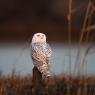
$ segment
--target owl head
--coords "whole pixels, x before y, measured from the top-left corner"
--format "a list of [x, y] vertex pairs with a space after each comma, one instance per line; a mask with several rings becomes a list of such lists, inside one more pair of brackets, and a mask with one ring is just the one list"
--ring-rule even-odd
[[38, 33], [34, 34], [32, 39], [32, 43], [41, 42], [46, 42], [46, 35], [42, 33]]

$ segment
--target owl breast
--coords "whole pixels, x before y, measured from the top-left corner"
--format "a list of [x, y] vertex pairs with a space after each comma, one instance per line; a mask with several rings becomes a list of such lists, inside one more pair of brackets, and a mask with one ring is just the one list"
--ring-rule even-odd
[[50, 46], [46, 43], [36, 43], [32, 44], [32, 57], [37, 60], [42, 61], [46, 59], [51, 57], [51, 50]]

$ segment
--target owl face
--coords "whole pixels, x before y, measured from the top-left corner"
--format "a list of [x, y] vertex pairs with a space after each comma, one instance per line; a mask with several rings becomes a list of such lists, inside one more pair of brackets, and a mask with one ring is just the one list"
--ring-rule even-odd
[[34, 34], [34, 35], [32, 39], [32, 43], [41, 42], [46, 42], [46, 35], [42, 33], [38, 33]]

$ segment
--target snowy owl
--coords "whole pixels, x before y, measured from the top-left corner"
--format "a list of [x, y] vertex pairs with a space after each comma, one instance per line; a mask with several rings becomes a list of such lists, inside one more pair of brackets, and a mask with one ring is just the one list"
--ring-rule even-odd
[[46, 35], [42, 33], [38, 33], [34, 34], [34, 35], [32, 39], [31, 46], [31, 51], [32, 49], [31, 56], [33, 61], [34, 67], [35, 65], [40, 72], [41, 72], [42, 76], [43, 79], [47, 79], [51, 76], [50, 71], [50, 65], [51, 53], [51, 49], [49, 45], [46, 41]]

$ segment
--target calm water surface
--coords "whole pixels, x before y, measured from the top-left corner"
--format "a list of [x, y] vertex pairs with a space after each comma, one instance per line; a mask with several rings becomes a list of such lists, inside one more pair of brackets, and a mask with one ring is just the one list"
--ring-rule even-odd
[[[3, 71], [4, 74], [11, 74], [11, 73], [14, 67], [16, 70], [17, 75], [19, 72], [22, 76], [23, 75], [31, 74], [32, 72], [33, 65], [30, 55], [30, 48], [29, 44], [23, 43], [0, 43], [0, 70]], [[68, 50], [68, 46], [62, 43], [50, 43], [51, 48], [52, 48], [53, 53], [52, 55], [51, 66], [51, 70], [52, 74], [54, 74], [58, 75], [64, 73], [68, 73], [69, 71], [69, 63]], [[90, 53], [87, 57], [86, 60], [87, 65], [86, 67], [85, 65], [85, 70], [87, 66], [87, 71], [88, 76], [89, 74], [91, 75], [95, 75], [95, 53]], [[73, 45], [71, 48], [71, 69], [73, 74], [73, 72], [74, 66], [76, 62], [77, 49], [78, 47], [77, 45]], [[85, 47], [82, 46], [81, 49], [81, 55], [80, 62], [82, 62], [84, 54]], [[91, 52], [93, 52], [95, 48], [95, 47], [92, 47], [92, 48]]]

